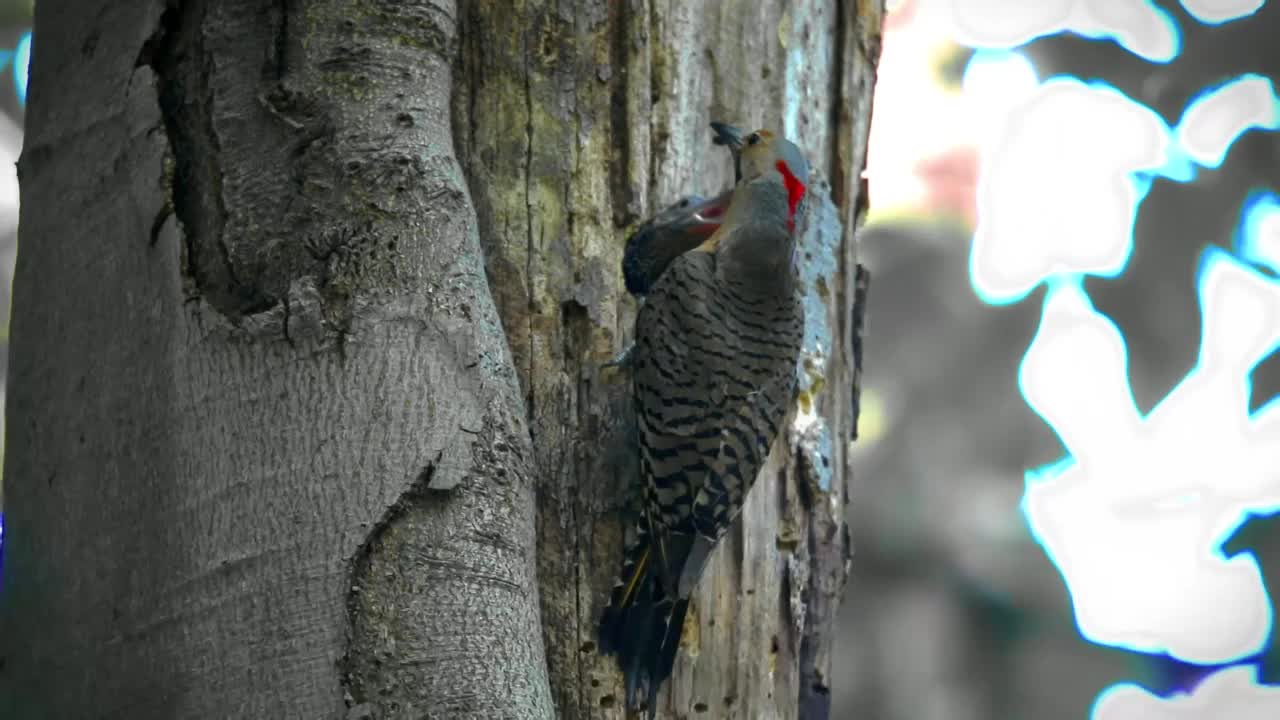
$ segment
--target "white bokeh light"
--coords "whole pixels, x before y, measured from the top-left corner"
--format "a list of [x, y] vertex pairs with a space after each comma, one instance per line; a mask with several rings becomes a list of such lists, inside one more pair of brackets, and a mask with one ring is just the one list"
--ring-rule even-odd
[[961, 83], [961, 97], [964, 120], [969, 124], [968, 134], [980, 147], [987, 148], [998, 142], [1006, 133], [1005, 124], [1012, 110], [1037, 91], [1040, 83], [1035, 67], [1021, 52], [1003, 50], [977, 50], [967, 65]]
[[1265, 0], [1182, 0], [1183, 7], [1200, 22], [1208, 24], [1219, 24], [1246, 17], [1254, 13], [1265, 4]]
[[1177, 141], [1190, 159], [1200, 165], [1215, 168], [1220, 166], [1230, 146], [1238, 137], [1251, 128], [1276, 129], [1280, 126], [1280, 100], [1275, 95], [1271, 80], [1258, 75], [1246, 75], [1229, 83], [1209, 91], [1192, 103], [1184, 114], [1176, 131]]
[[1145, 0], [922, 0], [922, 6], [946, 19], [956, 41], [966, 45], [989, 48], [1014, 48], [1040, 36], [1063, 32], [1073, 32], [1087, 37], [1112, 39], [1121, 46], [1148, 61], [1165, 62], [1176, 56], [1179, 50], [1179, 36], [1172, 20], [1166, 12]]
[[[1245, 201], [1234, 256], [1218, 248], [1204, 253], [1196, 286], [1201, 305], [1201, 347], [1197, 366], [1145, 417], [1132, 400], [1126, 345], [1116, 325], [1095, 310], [1082, 284], [1083, 276], [1118, 276], [1129, 259], [1137, 208], [1156, 177], [1190, 182], [1199, 168], [1219, 168], [1233, 142], [1250, 129], [1280, 129], [1280, 102], [1269, 79], [1249, 74], [1204, 92], [1189, 104], [1177, 126], [1170, 128], [1154, 111], [1107, 86], [1054, 77], [1008, 114], [995, 143], [984, 148], [978, 192], [978, 225], [970, 258], [971, 284], [984, 301], [1014, 303], [1041, 284], [1049, 285], [1040, 326], [1020, 369], [1019, 384], [1029, 405], [1057, 432], [1069, 456], [1028, 476], [1022, 507], [1030, 528], [1066, 580], [1080, 632], [1092, 641], [1207, 664], [1234, 663], [1265, 648], [1273, 626], [1273, 610], [1252, 554], [1225, 557], [1221, 545], [1250, 515], [1280, 510], [1280, 401], [1249, 414], [1251, 370], [1280, 345], [1280, 283], [1248, 263], [1280, 270], [1280, 195], [1258, 191]], [[1032, 3], [1013, 0], [930, 0], [932, 8], [950, 14], [951, 34], [962, 43], [985, 48], [1011, 48], [1038, 36], [1064, 31], [1113, 40], [1140, 57], [1163, 63], [1179, 54], [1179, 33], [1168, 14], [1146, 1], [1066, 0]], [[1218, 670], [1188, 697], [1164, 700], [1127, 683], [1111, 687], [1095, 703], [1094, 720], [1280, 717], [1280, 690], [1258, 686], [1253, 668]], [[1249, 0], [1182, 0], [1197, 21], [1216, 25], [1251, 14], [1263, 3]]]
[[1158, 697], [1135, 685], [1123, 684], [1112, 687], [1097, 700], [1090, 716], [1097, 720], [1270, 720], [1280, 717], [1280, 688], [1257, 685], [1256, 670], [1250, 667], [1236, 667], [1217, 672], [1202, 683], [1189, 695], [1167, 699]]
[[1039, 330], [1021, 367], [1020, 384], [1028, 403], [1055, 428], [1073, 459], [1029, 479], [1023, 505], [1028, 521], [1068, 583], [1080, 632], [1095, 642], [1172, 655], [1199, 664], [1224, 664], [1259, 651], [1268, 639], [1272, 612], [1257, 565], [1251, 556], [1224, 557], [1218, 547], [1250, 511], [1269, 512], [1280, 506], [1280, 412], [1266, 412], [1251, 419], [1248, 413], [1248, 373], [1280, 343], [1280, 287], [1220, 250], [1207, 254], [1199, 277], [1203, 322], [1201, 357], [1196, 367], [1145, 419], [1139, 416], [1129, 390], [1124, 342], [1114, 325], [1094, 310], [1079, 287], [1067, 283], [1048, 294]]
[[1116, 275], [1123, 269], [1131, 251], [1134, 216], [1146, 188], [1134, 182], [1134, 173], [1158, 174], [1171, 163], [1168, 127], [1157, 114], [1107, 86], [1086, 84], [1073, 79], [1055, 78], [1046, 82], [1023, 104], [1010, 113], [1000, 144], [984, 154], [978, 188], [978, 222], [971, 255], [971, 279], [976, 292], [990, 303], [1015, 302], [1050, 277], [1061, 274]]
[[1280, 196], [1270, 191], [1254, 192], [1246, 201], [1242, 213], [1241, 226], [1237, 241], [1237, 252], [1244, 258], [1252, 262], [1268, 267], [1274, 272], [1280, 273]]

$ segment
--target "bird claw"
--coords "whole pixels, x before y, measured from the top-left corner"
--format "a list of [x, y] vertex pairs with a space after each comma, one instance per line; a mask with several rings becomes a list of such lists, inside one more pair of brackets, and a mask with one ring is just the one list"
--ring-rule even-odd
[[627, 347], [608, 361], [598, 366], [598, 371], [606, 383], [614, 384], [621, 381], [631, 371], [631, 361], [633, 345]]
[[630, 368], [631, 355], [635, 345], [629, 345], [611, 359], [601, 365], [601, 369], [620, 368], [626, 369]]

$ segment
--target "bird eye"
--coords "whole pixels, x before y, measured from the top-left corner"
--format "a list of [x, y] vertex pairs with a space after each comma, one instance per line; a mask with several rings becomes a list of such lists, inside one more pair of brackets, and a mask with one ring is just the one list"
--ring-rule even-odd
[[753, 133], [747, 137], [747, 145], [755, 145], [759, 143], [761, 139], [759, 133]]

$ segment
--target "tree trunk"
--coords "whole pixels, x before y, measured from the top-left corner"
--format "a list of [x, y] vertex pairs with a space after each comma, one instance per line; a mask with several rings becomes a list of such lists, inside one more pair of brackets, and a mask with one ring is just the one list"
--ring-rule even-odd
[[797, 418], [777, 444], [736, 529], [716, 554], [694, 603], [671, 690], [661, 698], [662, 717], [825, 718], [829, 705], [831, 631], [849, 552], [843, 516], [848, 474], [846, 450], [855, 429], [857, 372], [853, 302], [858, 282], [852, 232], [867, 202], [861, 182], [883, 6], [879, 0], [822, 3], [752, 2], [699, 3], [494, 1], [463, 4], [454, 103], [456, 145], [479, 215], [489, 275], [523, 389], [538, 471], [538, 562], [546, 643], [556, 706], [564, 718], [621, 718], [623, 693], [614, 662], [595, 653], [595, 625], [622, 556], [618, 511], [635, 481], [628, 387], [599, 372], [599, 366], [629, 343], [635, 308], [624, 292], [618, 269], [626, 230], [684, 194], [717, 192], [731, 183], [729, 155], [711, 144], [710, 120], [781, 129], [803, 148], [824, 183], [812, 192], [807, 232], [802, 241], [808, 322]]
[[626, 382], [605, 383], [596, 366], [626, 343], [634, 313], [618, 274], [624, 229], [679, 194], [724, 188], [729, 164], [709, 143], [710, 118], [782, 128], [830, 181], [830, 202], [813, 202], [803, 247], [810, 302], [800, 419], [779, 443], [737, 530], [712, 562], [666, 704], [666, 717], [818, 717], [826, 702], [831, 623], [848, 556], [842, 515], [855, 401], [854, 224], [866, 200], [859, 186], [882, 8], [880, 0], [823, 4], [589, 2], [268, 3], [199, 1], [99, 3], [93, 8], [38, 4], [27, 123], [8, 397], [5, 577], [0, 599], [0, 717], [622, 718], [617, 674], [592, 646], [595, 619], [620, 558], [618, 510], [632, 477]]
[[162, 718], [551, 717], [535, 582], [532, 460], [522, 399], [484, 273], [474, 212], [452, 149], [449, 102], [456, 31], [453, 7], [388, 3], [188, 2], [166, 11], [163, 4], [101, 2], [94, 11], [49, 2], [37, 8], [26, 143], [20, 166], [22, 193], [6, 458], [7, 572], [1, 615], [0, 718], [152, 717]]

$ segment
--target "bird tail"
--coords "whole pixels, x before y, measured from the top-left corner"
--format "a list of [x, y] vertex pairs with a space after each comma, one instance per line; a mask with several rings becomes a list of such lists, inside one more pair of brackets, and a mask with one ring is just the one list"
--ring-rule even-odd
[[651, 537], [643, 528], [625, 552], [621, 572], [612, 592], [610, 602], [600, 620], [598, 642], [601, 654], [616, 655], [625, 680], [627, 708], [638, 708], [637, 701], [643, 692], [650, 720], [655, 716], [658, 691], [672, 672], [688, 607], [688, 600], [667, 591], [668, 578], [679, 577], [681, 568], [666, 567], [670, 559], [651, 541]]

